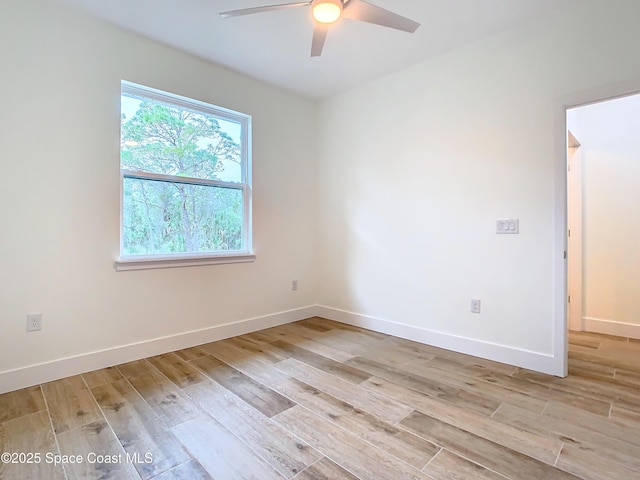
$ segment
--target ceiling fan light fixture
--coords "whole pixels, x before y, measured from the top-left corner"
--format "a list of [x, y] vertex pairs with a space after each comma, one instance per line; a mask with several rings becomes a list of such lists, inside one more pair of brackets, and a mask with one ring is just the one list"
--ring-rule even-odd
[[342, 12], [343, 6], [342, 2], [339, 0], [320, 0], [312, 4], [312, 16], [318, 23], [329, 24], [336, 22], [340, 17]]

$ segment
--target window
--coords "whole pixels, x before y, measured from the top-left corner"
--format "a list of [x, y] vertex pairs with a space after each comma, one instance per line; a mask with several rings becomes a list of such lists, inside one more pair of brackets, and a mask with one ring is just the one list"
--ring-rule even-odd
[[120, 261], [116, 263], [116, 269], [151, 268], [254, 260], [251, 250], [250, 116], [204, 103], [123, 81], [121, 85], [121, 234]]

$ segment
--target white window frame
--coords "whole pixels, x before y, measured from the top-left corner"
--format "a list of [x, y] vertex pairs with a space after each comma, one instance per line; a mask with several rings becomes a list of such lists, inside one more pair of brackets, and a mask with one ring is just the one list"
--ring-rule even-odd
[[[256, 258], [252, 248], [252, 211], [251, 202], [252, 198], [251, 175], [251, 116], [196, 100], [122, 80], [121, 85], [121, 94], [181, 108], [241, 124], [241, 182], [237, 183], [214, 180], [158, 174], [120, 169], [120, 255], [113, 265], [117, 271], [180, 267], [188, 266], [252, 262]], [[242, 191], [243, 207], [242, 245], [240, 250], [214, 252], [137, 255], [123, 255], [124, 211], [124, 178], [148, 180], [158, 180], [167, 182], [230, 188]]]

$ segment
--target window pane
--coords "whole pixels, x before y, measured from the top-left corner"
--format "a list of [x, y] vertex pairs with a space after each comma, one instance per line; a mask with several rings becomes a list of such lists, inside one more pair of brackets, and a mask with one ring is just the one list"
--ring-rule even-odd
[[187, 109], [151, 100], [131, 97], [123, 94], [121, 98], [121, 168], [126, 170], [141, 171], [159, 174], [191, 177], [242, 183], [241, 152], [242, 127], [240, 123]]
[[242, 249], [243, 205], [242, 190], [212, 186], [203, 186], [124, 177], [123, 194], [123, 255], [138, 255], [238, 251]]

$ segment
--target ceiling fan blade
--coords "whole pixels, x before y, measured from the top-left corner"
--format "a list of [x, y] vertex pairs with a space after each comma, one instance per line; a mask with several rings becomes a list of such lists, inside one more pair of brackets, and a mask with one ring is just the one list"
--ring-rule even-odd
[[318, 22], [314, 22], [314, 27], [312, 44], [311, 51], [311, 57], [317, 57], [321, 55], [326, 38], [329, 28], [328, 24], [323, 24]]
[[269, 11], [286, 9], [291, 8], [306, 6], [310, 5], [311, 1], [301, 2], [294, 3], [280, 4], [250, 8], [220, 12], [219, 15], [224, 18], [227, 18], [252, 14], [260, 13]]
[[419, 23], [390, 11], [369, 3], [363, 0], [349, 0], [344, 7], [342, 17], [367, 22], [411, 33], [415, 32], [420, 25]]

